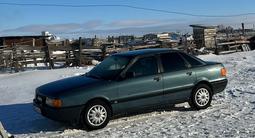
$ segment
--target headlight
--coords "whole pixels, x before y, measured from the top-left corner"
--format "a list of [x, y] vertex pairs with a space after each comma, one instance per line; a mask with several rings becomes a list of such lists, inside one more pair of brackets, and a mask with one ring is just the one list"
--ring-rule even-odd
[[49, 106], [59, 108], [62, 106], [62, 101], [59, 99], [53, 99], [46, 97], [46, 102], [45, 103]]

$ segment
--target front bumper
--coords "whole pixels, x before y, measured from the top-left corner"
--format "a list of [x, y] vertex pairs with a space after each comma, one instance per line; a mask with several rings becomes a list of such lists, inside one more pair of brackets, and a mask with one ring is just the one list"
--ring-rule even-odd
[[221, 92], [226, 88], [228, 81], [227, 79], [224, 79], [222, 80], [211, 82], [213, 90], [214, 95], [215, 94]]
[[80, 120], [80, 115], [82, 111], [83, 107], [84, 106], [74, 106], [70, 107], [56, 108], [50, 107], [44, 104], [39, 102], [35, 99], [33, 100], [33, 104], [35, 107], [37, 112], [38, 112], [44, 116], [50, 119], [57, 121], [69, 123], [76, 124], [78, 124]]

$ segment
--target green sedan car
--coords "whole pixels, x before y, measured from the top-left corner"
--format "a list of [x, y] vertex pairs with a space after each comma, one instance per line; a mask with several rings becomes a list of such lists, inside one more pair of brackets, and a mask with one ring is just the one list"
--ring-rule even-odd
[[79, 124], [88, 129], [97, 129], [105, 127], [113, 115], [124, 113], [128, 111], [140, 110], [157, 105], [173, 104], [185, 102], [188, 102], [192, 108], [199, 109], [204, 109], [210, 106], [213, 95], [224, 90], [228, 82], [226, 76], [227, 72], [222, 63], [212, 62], [207, 62], [193, 56], [177, 50], [159, 48], [157, 49], [152, 49], [138, 50], [115, 54], [107, 58], [89, 72], [83, 75], [60, 80], [46, 84], [37, 88], [34, 101], [33, 101], [35, 109], [44, 116], [54, 120], [72, 123]]

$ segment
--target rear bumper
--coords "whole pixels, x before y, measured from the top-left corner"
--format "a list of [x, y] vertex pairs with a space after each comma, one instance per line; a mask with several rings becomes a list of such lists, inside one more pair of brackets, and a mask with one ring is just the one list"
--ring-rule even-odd
[[75, 124], [79, 123], [80, 119], [80, 115], [82, 111], [83, 107], [84, 106], [75, 106], [71, 107], [57, 108], [50, 107], [46, 105], [38, 104], [35, 99], [33, 102], [33, 104], [37, 109], [36, 111], [38, 112], [38, 108], [40, 111], [39, 113], [48, 118], [53, 120], [63, 122]]
[[211, 82], [213, 90], [214, 95], [215, 94], [221, 92], [226, 88], [228, 81], [227, 79], [223, 79], [223, 80]]

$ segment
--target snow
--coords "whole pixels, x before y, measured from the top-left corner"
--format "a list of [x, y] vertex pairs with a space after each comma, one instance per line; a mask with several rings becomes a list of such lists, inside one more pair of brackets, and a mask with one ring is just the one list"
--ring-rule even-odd
[[61, 54], [65, 54], [67, 52], [65, 51], [53, 51], [53, 54], [56, 55]]
[[225, 55], [203, 55], [199, 57], [205, 60], [215, 61], [223, 63], [227, 69], [229, 82], [225, 91], [216, 95], [213, 97], [212, 106], [204, 110], [195, 111], [190, 109], [187, 103], [175, 105], [175, 107], [168, 106], [161, 109], [151, 112], [126, 116], [112, 120], [106, 128], [94, 131], [89, 131], [75, 129], [65, 124], [52, 121], [38, 114], [33, 109], [32, 102], [35, 88], [48, 82], [68, 77], [83, 74], [92, 68], [70, 68], [50, 70], [35, 70], [12, 74], [0, 74], [0, 119], [7, 131], [13, 134], [17, 137], [255, 137], [255, 84], [255, 51], [246, 52], [236, 53]]

